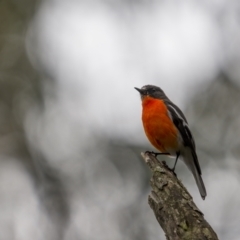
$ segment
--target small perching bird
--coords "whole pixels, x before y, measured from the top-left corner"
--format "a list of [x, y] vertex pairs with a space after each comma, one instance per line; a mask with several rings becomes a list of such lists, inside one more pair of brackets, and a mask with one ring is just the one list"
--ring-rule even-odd
[[201, 175], [201, 170], [196, 152], [196, 148], [194, 139], [188, 126], [187, 120], [181, 110], [173, 103], [169, 99], [165, 94], [162, 89], [156, 86], [151, 85], [147, 85], [140, 88], [135, 88], [140, 94], [142, 102], [142, 120], [144, 129], [147, 137], [153, 146], [161, 152], [158, 154], [165, 154], [173, 156], [176, 156], [175, 165], [174, 163], [173, 171], [174, 171], [178, 158], [181, 156], [183, 160], [192, 173], [194, 177], [198, 187], [200, 194], [204, 200], [207, 194]]

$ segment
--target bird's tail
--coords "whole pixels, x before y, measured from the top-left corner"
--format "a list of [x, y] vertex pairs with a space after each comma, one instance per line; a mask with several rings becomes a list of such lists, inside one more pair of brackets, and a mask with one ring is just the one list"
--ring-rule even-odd
[[189, 148], [187, 148], [183, 153], [183, 159], [185, 163], [193, 174], [194, 177], [198, 187], [200, 193], [203, 200], [204, 200], [207, 194], [204, 183], [201, 176], [201, 171], [197, 156], [194, 150], [192, 150]]

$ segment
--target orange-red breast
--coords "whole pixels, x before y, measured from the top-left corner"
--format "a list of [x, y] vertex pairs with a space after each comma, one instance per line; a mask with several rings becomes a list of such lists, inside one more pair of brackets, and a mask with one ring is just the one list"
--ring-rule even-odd
[[156, 86], [151, 85], [147, 85], [140, 88], [134, 88], [139, 92], [141, 96], [142, 104], [142, 119], [143, 125], [146, 135], [153, 146], [157, 149], [162, 153], [171, 154], [169, 155], [176, 156], [176, 160], [173, 168], [174, 170], [179, 156], [181, 156], [183, 160], [193, 174], [198, 187], [200, 194], [204, 200], [207, 194], [201, 175], [201, 170], [196, 152], [195, 142], [190, 130], [186, 119], [184, 115], [180, 109], [173, 103], [169, 99], [165, 94], [162, 89]]

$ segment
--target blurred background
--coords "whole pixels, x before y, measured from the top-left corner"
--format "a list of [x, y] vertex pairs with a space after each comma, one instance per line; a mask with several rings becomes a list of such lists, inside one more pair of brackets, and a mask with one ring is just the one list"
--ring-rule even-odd
[[[238, 240], [240, 235], [240, 212], [239, 208], [240, 196], [240, 57], [240, 4], [238, 0], [183, 1], [105, 0], [1, 0], [0, 5], [0, 211], [0, 240], [145, 240], [166, 239], [146, 199], [150, 191], [149, 183], [150, 173], [140, 156], [140, 151], [153, 150], [144, 134], [141, 121], [141, 106], [139, 94], [133, 89], [148, 84], [154, 84], [161, 87], [172, 101], [176, 103], [185, 113], [196, 140], [198, 154], [208, 195], [205, 201], [201, 199], [193, 177], [184, 164], [179, 162], [176, 169], [177, 174], [189, 191], [220, 239]], [[173, 159], [167, 159], [169, 166], [173, 166]]]

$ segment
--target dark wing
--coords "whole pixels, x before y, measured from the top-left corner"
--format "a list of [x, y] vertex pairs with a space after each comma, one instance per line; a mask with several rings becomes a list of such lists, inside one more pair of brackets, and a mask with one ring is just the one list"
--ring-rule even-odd
[[193, 156], [194, 161], [197, 168], [197, 170], [201, 175], [201, 171], [200, 167], [196, 153], [195, 146], [195, 142], [190, 130], [186, 119], [184, 115], [180, 109], [174, 104], [173, 104], [170, 100], [165, 102], [167, 106], [169, 112], [172, 119], [172, 120], [179, 131], [182, 137], [184, 146], [188, 147], [191, 149]]

